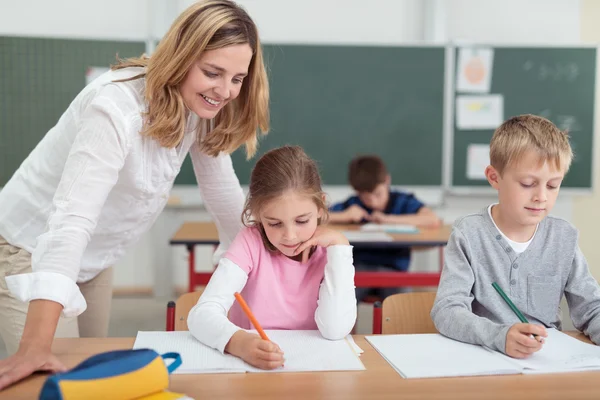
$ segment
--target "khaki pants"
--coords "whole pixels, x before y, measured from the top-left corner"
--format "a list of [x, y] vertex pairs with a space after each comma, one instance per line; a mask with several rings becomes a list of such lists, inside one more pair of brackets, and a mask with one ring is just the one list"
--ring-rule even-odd
[[[23, 249], [10, 245], [0, 235], [0, 334], [6, 346], [9, 356], [17, 351], [23, 332], [28, 309], [28, 303], [19, 301], [8, 290], [5, 277], [12, 275], [32, 272], [31, 263], [31, 254]], [[55, 337], [107, 337], [112, 295], [112, 283], [113, 271], [111, 267], [102, 272], [90, 281], [77, 284], [87, 303], [87, 310], [77, 317], [67, 318], [61, 317], [57, 326]]]

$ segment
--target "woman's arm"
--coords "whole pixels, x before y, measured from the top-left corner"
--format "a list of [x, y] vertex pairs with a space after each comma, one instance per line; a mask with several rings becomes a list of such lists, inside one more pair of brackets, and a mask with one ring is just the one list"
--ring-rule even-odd
[[[0, 380], [0, 388], [25, 377], [35, 370], [46, 369], [46, 362], [53, 363], [50, 348], [60, 314], [67, 316], [77, 316], [86, 309], [86, 303], [76, 284], [82, 256], [93, 232], [105, 200], [115, 184], [129, 149], [126, 132], [129, 127], [126, 119], [109, 96], [111, 90], [120, 90], [113, 87], [94, 99], [82, 113], [81, 128], [72, 146], [53, 200], [53, 211], [49, 218], [47, 231], [38, 237], [37, 245], [32, 254], [32, 267], [34, 272], [6, 277], [7, 284], [12, 293], [22, 301], [31, 302], [19, 350], [14, 356], [0, 362], [0, 373], [8, 367], [12, 371], [8, 379], [4, 376]], [[51, 361], [41, 362], [41, 357]]]
[[204, 205], [211, 215], [218, 229], [220, 244], [212, 260], [216, 265], [222, 255], [232, 242], [242, 227], [241, 218], [245, 197], [232, 165], [231, 157], [227, 154], [222, 154], [216, 157], [209, 156], [199, 150], [198, 143], [193, 144], [190, 153], [197, 182], [203, 198]]

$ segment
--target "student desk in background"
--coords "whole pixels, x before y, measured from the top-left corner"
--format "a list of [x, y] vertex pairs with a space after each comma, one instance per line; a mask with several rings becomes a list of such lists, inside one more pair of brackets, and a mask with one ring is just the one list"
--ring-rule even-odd
[[[360, 358], [367, 370], [361, 371], [329, 372], [315, 372], [264, 374], [259, 373], [171, 375], [169, 389], [175, 392], [184, 393], [197, 400], [206, 399], [214, 400], [275, 399], [342, 399], [346, 400], [361, 399], [453, 399], [470, 400], [493, 399], [531, 400], [538, 399], [597, 399], [600, 392], [600, 371], [559, 374], [524, 375], [511, 375], [433, 379], [403, 379], [377, 352], [362, 335], [354, 336], [356, 342], [364, 351]], [[97, 353], [122, 349], [132, 349], [135, 338], [71, 338], [55, 340], [51, 351], [70, 369], [83, 360]], [[36, 399], [48, 374], [37, 374], [1, 392], [0, 400]], [[579, 339], [590, 342], [581, 333], [571, 333]]]
[[[394, 241], [388, 242], [351, 242], [355, 247], [376, 249], [395, 247], [411, 247], [415, 248], [428, 247], [439, 247], [440, 261], [439, 271], [434, 273], [396, 272], [357, 272], [355, 278], [356, 287], [391, 287], [414, 286], [438, 286], [441, 270], [443, 263], [443, 247], [447, 244], [451, 231], [451, 226], [445, 225], [439, 228], [431, 229], [420, 228], [418, 233], [389, 234]], [[170, 241], [170, 245], [185, 245], [189, 253], [189, 292], [194, 291], [196, 286], [207, 284], [212, 273], [208, 272], [200, 273], [195, 272], [195, 267], [194, 245], [218, 245], [219, 241], [217, 229], [213, 222], [188, 222], [183, 224]], [[349, 225], [335, 224], [329, 226], [342, 231], [358, 230], [361, 226], [356, 224]]]

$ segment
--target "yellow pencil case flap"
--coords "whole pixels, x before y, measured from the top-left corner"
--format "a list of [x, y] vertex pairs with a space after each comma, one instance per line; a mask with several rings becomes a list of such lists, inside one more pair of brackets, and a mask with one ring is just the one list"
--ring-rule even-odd
[[[124, 350], [102, 353], [89, 358], [69, 371], [48, 377], [40, 393], [40, 400], [107, 400], [125, 400], [136, 399], [162, 391], [168, 388], [169, 382], [169, 374], [181, 364], [181, 356], [177, 353], [169, 353], [161, 355], [150, 349], [137, 349], [135, 350]], [[174, 360], [167, 366], [165, 362], [168, 358]]]

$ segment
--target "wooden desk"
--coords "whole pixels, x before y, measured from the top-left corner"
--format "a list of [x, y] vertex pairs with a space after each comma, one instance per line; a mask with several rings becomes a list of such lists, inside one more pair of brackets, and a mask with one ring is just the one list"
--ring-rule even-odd
[[[418, 233], [412, 234], [388, 234], [392, 237], [393, 241], [389, 242], [352, 242], [353, 245], [360, 245], [360, 247], [400, 247], [431, 246], [445, 246], [449, 238], [451, 231], [451, 225], [446, 225], [435, 229], [425, 229], [421, 228]], [[213, 222], [185, 222], [175, 234], [170, 241], [170, 245], [219, 245], [219, 240], [217, 228]], [[359, 224], [331, 224], [330, 227], [343, 231], [357, 231], [361, 228]]]
[[[440, 228], [432, 229], [420, 229], [418, 233], [412, 234], [390, 234], [394, 241], [389, 242], [350, 242], [356, 247], [376, 249], [386, 248], [419, 247], [429, 247], [434, 246], [439, 247], [439, 271], [435, 273], [393, 272], [357, 272], [355, 276], [355, 286], [360, 287], [370, 287], [437, 286], [440, 279], [441, 268], [443, 264], [443, 247], [447, 244], [451, 231], [451, 226], [445, 225]], [[189, 255], [188, 262], [189, 284], [188, 291], [193, 292], [197, 286], [207, 284], [212, 273], [203, 273], [195, 272], [195, 260], [194, 245], [218, 245], [219, 241], [217, 228], [213, 222], [188, 222], [183, 224], [170, 241], [170, 245], [186, 245]], [[360, 225], [335, 224], [330, 226], [343, 231], [348, 230], [360, 230]]]
[[[238, 400], [253, 399], [267, 400], [272, 399], [302, 400], [309, 399], [345, 400], [360, 399], [417, 399], [421, 400], [438, 399], [472, 400], [491, 399], [531, 400], [540, 399], [598, 399], [600, 392], [600, 371], [541, 375], [512, 375], [432, 379], [403, 379], [366, 341], [363, 336], [355, 336], [356, 343], [366, 352], [360, 357], [366, 367], [366, 371], [337, 372], [261, 374], [257, 373], [227, 374], [172, 375], [170, 390], [184, 393], [196, 399], [234, 399]], [[84, 359], [100, 352], [131, 348], [134, 338], [108, 338], [104, 339], [56, 339], [52, 349], [68, 368], [72, 368]], [[47, 375], [38, 374], [0, 392], [0, 400], [36, 399]], [[572, 334], [578, 338], [587, 341], [582, 334]]]

